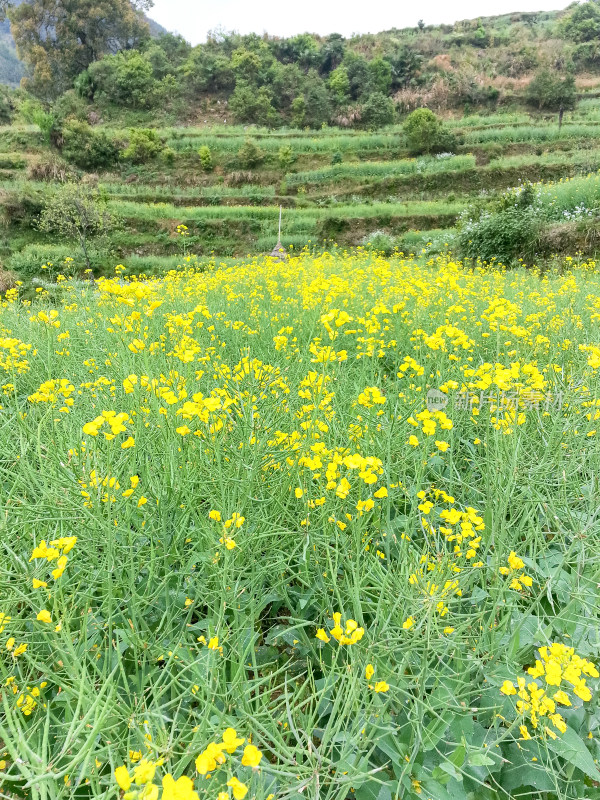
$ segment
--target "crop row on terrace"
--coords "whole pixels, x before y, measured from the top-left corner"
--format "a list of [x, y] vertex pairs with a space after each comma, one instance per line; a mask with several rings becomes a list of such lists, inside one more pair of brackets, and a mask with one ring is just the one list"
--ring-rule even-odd
[[[270, 238], [275, 236], [279, 205], [284, 206], [283, 244], [300, 248], [336, 238], [342, 245], [359, 245], [384, 232], [387, 250], [424, 241], [418, 234], [407, 236], [411, 231], [450, 228], [464, 209], [525, 180], [553, 182], [596, 171], [600, 165], [600, 140], [592, 123], [598, 106], [590, 100], [570, 115], [560, 131], [554, 121], [517, 113], [449, 119], [446, 124], [463, 139], [452, 157], [408, 157], [402, 129], [397, 126], [375, 132], [331, 130], [274, 132], [240, 127], [157, 129], [170, 151], [169, 159], [155, 158], [142, 163], [123, 162], [89, 177], [52, 155], [35, 127], [0, 129], [0, 201], [6, 224], [0, 232], [0, 252], [5, 266], [24, 276], [39, 271], [38, 254], [51, 262], [61, 258], [63, 243], [52, 243], [36, 226], [36, 217], [53, 195], [61, 179], [76, 179], [97, 187], [125, 227], [111, 236], [111, 251], [95, 256], [98, 271], [118, 260], [149, 258], [148, 267], [161, 254], [174, 259], [182, 246], [174, 231], [180, 222], [190, 227], [188, 246], [204, 257], [214, 251], [227, 257], [270, 248]], [[553, 236], [559, 250], [593, 248], [592, 236]], [[258, 147], [257, 162], [245, 167], [239, 152], [250, 136]], [[581, 202], [572, 192], [560, 209], [570, 215]], [[595, 191], [581, 190], [587, 211], [595, 209]], [[198, 152], [200, 145], [209, 147], [212, 162], [205, 170]], [[131, 131], [100, 126], [109, 135], [126, 140]], [[456, 240], [451, 230], [435, 241]]]

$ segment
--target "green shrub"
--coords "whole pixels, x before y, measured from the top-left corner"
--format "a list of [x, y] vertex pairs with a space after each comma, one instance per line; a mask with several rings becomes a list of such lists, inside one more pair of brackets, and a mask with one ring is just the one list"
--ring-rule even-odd
[[456, 140], [453, 134], [444, 126], [442, 122], [430, 109], [420, 108], [412, 112], [405, 121], [403, 127], [409, 150], [413, 155], [428, 154], [452, 151], [456, 148]]
[[82, 169], [92, 171], [103, 169], [109, 169], [115, 165], [119, 157], [119, 146], [103, 132], [94, 130], [88, 123], [72, 120], [63, 127], [61, 152], [64, 158]]
[[390, 97], [386, 96], [380, 92], [373, 92], [367, 99], [361, 109], [361, 126], [370, 129], [376, 129], [393, 123], [395, 118], [395, 111], [394, 104]]
[[161, 159], [167, 164], [171, 165], [175, 162], [175, 151], [170, 147], [164, 147], [160, 154]]
[[473, 214], [472, 210], [466, 212], [460, 222], [457, 243], [462, 254], [467, 257], [480, 259], [487, 262], [495, 261], [508, 264], [520, 257], [527, 259], [532, 255], [541, 228], [542, 218], [535, 191], [529, 183], [521, 187], [507, 191], [489, 208], [480, 209]]
[[154, 108], [161, 99], [160, 85], [154, 76], [151, 63], [145, 55], [136, 50], [126, 50], [107, 56], [89, 65], [87, 72], [87, 77], [78, 79], [77, 90], [85, 96], [103, 105], [117, 105], [135, 109]]
[[17, 94], [7, 86], [0, 85], [0, 124], [4, 125], [9, 124], [13, 121], [17, 107]]
[[363, 245], [371, 247], [375, 251], [388, 255], [393, 252], [395, 244], [393, 237], [382, 231], [376, 230], [364, 237], [362, 241]]
[[27, 165], [27, 161], [22, 153], [0, 153], [0, 169], [22, 169]]
[[53, 144], [56, 140], [59, 126], [57, 116], [54, 112], [45, 110], [39, 102], [30, 98], [26, 98], [21, 104], [19, 108], [22, 117], [29, 123], [37, 126], [40, 130], [46, 144]]
[[6, 225], [22, 225], [26, 227], [32, 226], [44, 208], [47, 194], [26, 184], [20, 188], [0, 192], [0, 208], [3, 220]]
[[527, 102], [541, 110], [557, 110], [561, 108], [566, 110], [574, 108], [576, 103], [576, 92], [575, 81], [573, 75], [562, 76], [548, 69], [543, 69], [537, 73], [528, 86], [526, 93]]
[[237, 152], [237, 162], [242, 169], [251, 169], [259, 165], [264, 159], [264, 154], [260, 149], [255, 141], [251, 139], [246, 139], [244, 143]]
[[331, 165], [334, 166], [342, 163], [343, 159], [342, 154], [338, 151], [336, 151], [333, 155], [331, 161]]
[[559, 26], [559, 32], [567, 38], [577, 43], [582, 43], [597, 40], [600, 35], [600, 10], [597, 3], [588, 1], [577, 4], [572, 4], [568, 7], [572, 9], [570, 14], [565, 15], [562, 19]]
[[279, 164], [283, 170], [288, 168], [295, 162], [296, 158], [293, 148], [289, 145], [282, 145], [279, 150], [278, 154], [278, 158]]
[[137, 129], [130, 129], [128, 145], [126, 149], [122, 152], [122, 159], [134, 164], [143, 164], [156, 158], [162, 151], [164, 146], [164, 142], [154, 130], [148, 129]]
[[198, 152], [202, 169], [206, 172], [210, 172], [213, 168], [213, 163], [212, 156], [210, 148], [206, 145], [202, 145]]
[[[79, 254], [72, 247], [60, 245], [32, 244], [12, 254], [8, 261], [8, 267], [19, 275], [20, 279], [27, 280], [40, 276], [51, 280], [53, 276], [70, 266], [72, 272], [74, 267], [77, 272], [85, 270], [85, 263]], [[75, 258], [74, 263], [69, 262], [65, 265], [65, 258]]]

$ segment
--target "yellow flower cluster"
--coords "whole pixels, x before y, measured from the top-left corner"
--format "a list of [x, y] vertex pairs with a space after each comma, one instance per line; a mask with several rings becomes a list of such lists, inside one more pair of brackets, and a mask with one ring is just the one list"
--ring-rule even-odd
[[36, 391], [28, 397], [29, 402], [38, 403], [47, 403], [54, 407], [57, 403], [62, 403], [58, 410], [62, 413], [69, 413], [71, 407], [75, 403], [72, 395], [75, 390], [74, 385], [66, 379], [51, 379], [42, 383]]
[[[156, 761], [141, 757], [141, 752], [130, 752], [130, 758], [135, 765], [129, 770], [125, 764], [115, 768], [114, 777], [120, 789], [124, 792], [123, 800], [158, 800], [159, 786], [154, 783], [157, 767], [164, 765], [161, 759]], [[211, 742], [203, 752], [196, 758], [195, 764], [198, 775], [210, 777], [210, 774], [226, 763], [228, 755], [233, 755], [240, 746], [244, 744], [246, 739], [238, 737], [235, 729], [228, 728], [223, 732], [222, 742]], [[161, 800], [199, 800], [198, 794], [195, 790], [193, 780], [185, 775], [175, 779], [171, 773], [166, 773], [161, 780], [162, 790]], [[239, 765], [257, 770], [263, 757], [262, 752], [254, 745], [249, 743], [245, 746]], [[242, 800], [248, 792], [248, 786], [232, 774], [225, 784], [231, 789], [234, 800]], [[223, 791], [218, 794], [218, 800], [230, 800], [229, 792]]]
[[223, 534], [219, 539], [219, 543], [225, 546], [228, 550], [232, 550], [237, 546], [235, 540], [228, 534], [231, 528], [239, 529], [242, 527], [245, 521], [245, 517], [238, 512], [233, 512], [231, 517], [223, 521], [219, 511], [214, 509], [209, 512], [209, 518], [214, 521], [218, 522], [222, 522]]
[[370, 387], [368, 386], [360, 393], [357, 400], [358, 404], [363, 406], [368, 409], [373, 408], [376, 404], [382, 405], [386, 402], [386, 398], [381, 392], [378, 387]]
[[[104, 411], [97, 417], [93, 420], [84, 424], [82, 430], [85, 435], [93, 436], [97, 436], [101, 428], [106, 424], [110, 431], [103, 431], [106, 440], [112, 440], [119, 434], [127, 431], [126, 424], [131, 422], [131, 418], [127, 413], [123, 412], [116, 413], [115, 411]], [[125, 441], [121, 446], [125, 449]], [[133, 441], [131, 436], [127, 441]]]
[[31, 344], [22, 341], [16, 338], [10, 337], [0, 337], [0, 367], [6, 372], [11, 374], [15, 373], [20, 374], [27, 372], [30, 368], [28, 357], [37, 355], [37, 351], [33, 349]]
[[[37, 686], [26, 686], [25, 690], [20, 690], [17, 685], [14, 676], [10, 676], [6, 681], [5, 684], [16, 698], [16, 706], [22, 712], [24, 716], [30, 716], [37, 706], [40, 701], [41, 691], [47, 686], [47, 682], [43, 681]], [[43, 708], [46, 708], [46, 704], [42, 703]]]
[[[24, 643], [17, 645], [14, 636], [10, 636], [5, 643], [5, 650], [10, 653], [13, 659], [17, 658], [27, 650], [28, 645]], [[4, 613], [0, 613], [0, 634], [4, 632], [6, 626], [10, 624], [12, 618], [8, 615]]]
[[[96, 470], [91, 470], [87, 482], [83, 480], [78, 481], [81, 487], [81, 494], [85, 501], [84, 505], [89, 508], [93, 508], [92, 495], [87, 490], [91, 488], [96, 489], [103, 489], [107, 491], [100, 491], [100, 498], [103, 503], [114, 503], [118, 500], [116, 492], [119, 492], [122, 488], [120, 483], [115, 476], [106, 476], [103, 478], [97, 475]], [[126, 498], [132, 497], [139, 485], [140, 480], [138, 475], [134, 475], [129, 478], [129, 487], [121, 492], [121, 497]], [[147, 498], [141, 494], [137, 499], [137, 507], [140, 508], [148, 502]]]
[[[600, 674], [593, 663], [575, 654], [574, 648], [556, 642], [547, 647], [541, 647], [534, 666], [528, 668], [527, 672], [533, 679], [543, 679], [544, 684], [540, 686], [536, 680], [527, 682], [526, 678], [518, 676], [516, 687], [513, 682], [506, 680], [500, 690], [506, 696], [516, 695], [519, 699], [516, 704], [517, 711], [523, 718], [529, 718], [534, 729], [538, 728], [540, 717], [547, 717], [559, 732], [564, 733], [567, 727], [564, 719], [557, 709], [560, 705], [568, 707], [573, 705], [570, 691], [584, 702], [592, 700], [592, 693], [586, 682], [586, 677], [598, 678]], [[521, 736], [525, 739], [532, 738], [524, 722], [520, 727]], [[556, 738], [556, 733], [545, 725], [544, 732], [552, 738]], [[550, 694], [549, 687], [559, 687]]]
[[499, 569], [500, 574], [510, 578], [510, 588], [518, 591], [522, 591], [524, 586], [530, 588], [533, 582], [532, 578], [521, 571], [525, 566], [524, 561], [516, 555], [515, 551], [511, 551], [508, 557], [507, 562], [508, 566], [501, 566]]
[[[57, 580], [61, 577], [65, 570], [68, 562], [68, 555], [71, 551], [77, 542], [77, 536], [60, 537], [59, 539], [51, 540], [49, 547], [44, 539], [33, 550], [29, 562], [40, 559], [46, 560], [50, 564], [56, 560], [56, 567], [51, 571], [52, 579]], [[33, 578], [33, 588], [47, 588], [47, 582], [38, 578]]]
[[363, 638], [365, 631], [363, 627], [359, 627], [357, 622], [353, 619], [348, 619], [342, 628], [341, 621], [342, 616], [340, 612], [335, 612], [332, 616], [334, 625], [329, 631], [329, 637], [323, 628], [317, 629], [316, 638], [325, 643], [328, 643], [332, 637], [341, 645], [352, 645], [357, 643]]

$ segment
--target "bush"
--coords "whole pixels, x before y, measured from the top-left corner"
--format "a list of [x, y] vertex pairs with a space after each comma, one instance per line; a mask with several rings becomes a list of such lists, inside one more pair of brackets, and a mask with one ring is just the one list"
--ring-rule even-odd
[[289, 145], [282, 145], [279, 150], [278, 155], [278, 160], [281, 168], [285, 170], [289, 168], [296, 160], [296, 156], [291, 146]]
[[120, 222], [106, 208], [105, 198], [97, 191], [79, 183], [62, 185], [48, 200], [39, 218], [38, 227], [40, 231], [59, 236], [61, 240], [70, 240], [77, 244], [88, 268], [90, 268], [93, 255], [92, 240], [97, 248], [107, 242], [107, 234], [116, 228]]
[[395, 118], [395, 110], [393, 100], [380, 92], [375, 92], [368, 97], [361, 110], [361, 126], [370, 129], [376, 129], [393, 123]]
[[244, 143], [237, 152], [237, 159], [239, 166], [243, 169], [251, 169], [259, 165], [264, 159], [264, 153], [259, 148], [255, 141], [251, 139], [246, 139]]
[[228, 107], [238, 122], [262, 125], [269, 127], [274, 127], [281, 123], [280, 117], [272, 104], [272, 98], [269, 90], [265, 87], [258, 88], [243, 83], [238, 83], [228, 102]]
[[46, 201], [46, 196], [43, 192], [26, 185], [22, 188], [5, 191], [0, 192], [0, 207], [3, 220], [6, 225], [22, 225], [26, 227], [31, 227], [42, 211]]
[[529, 183], [517, 189], [508, 190], [497, 200], [491, 208], [480, 210], [474, 214], [468, 211], [461, 221], [457, 241], [461, 253], [465, 256], [489, 262], [494, 261], [509, 264], [519, 257], [528, 258], [533, 254], [541, 226], [541, 214], [536, 202], [535, 191]]
[[442, 122], [429, 108], [419, 108], [412, 112], [405, 121], [403, 127], [409, 150], [412, 155], [428, 154], [454, 151], [456, 147], [456, 140], [453, 134], [445, 128]]
[[304, 96], [296, 96], [291, 104], [291, 120], [293, 125], [298, 128], [302, 128], [306, 124], [307, 106]]
[[61, 158], [51, 153], [49, 156], [45, 156], [36, 161], [32, 161], [27, 171], [27, 176], [28, 180], [48, 182], [55, 182], [62, 183], [75, 178], [75, 170], [71, 167]]
[[333, 155], [331, 161], [331, 165], [337, 165], [342, 163], [343, 159], [342, 153], [338, 151], [336, 151]]
[[170, 165], [174, 164], [176, 152], [170, 147], [166, 147], [161, 150], [160, 157], [166, 164]]
[[[31, 244], [12, 254], [8, 262], [8, 267], [22, 279], [27, 280], [46, 274], [50, 280], [52, 273], [60, 273], [66, 258], [75, 258], [74, 265], [77, 271], [85, 270], [85, 264], [83, 260], [73, 248], [61, 245], [53, 245]], [[48, 268], [48, 264], [53, 265]]]
[[14, 92], [7, 86], [0, 85], [0, 124], [11, 124], [14, 118], [17, 105], [16, 96]]
[[375, 251], [388, 255], [392, 253], [395, 247], [394, 238], [388, 234], [379, 230], [377, 230], [365, 236], [362, 241], [363, 245], [371, 247]]
[[210, 172], [213, 168], [213, 164], [212, 155], [210, 149], [206, 144], [200, 147], [198, 152], [202, 169], [206, 172]]
[[40, 130], [44, 139], [45, 143], [50, 145], [55, 143], [59, 127], [57, 115], [51, 111], [47, 111], [42, 107], [40, 103], [30, 98], [26, 98], [21, 104], [19, 110], [23, 118], [29, 123], [37, 126]]
[[88, 68], [86, 77], [78, 77], [77, 88], [80, 93], [104, 105], [118, 105], [130, 108], [141, 109], [154, 107], [161, 98], [160, 83], [155, 79], [151, 63], [145, 55], [134, 49], [107, 56], [91, 64]]
[[130, 129], [128, 146], [122, 153], [122, 159], [130, 162], [134, 164], [143, 164], [156, 158], [162, 152], [164, 145], [163, 141], [154, 130], [146, 129]]
[[560, 32], [567, 38], [577, 43], [582, 43], [597, 40], [600, 35], [600, 10], [597, 3], [589, 1], [573, 5], [571, 13], [563, 17], [559, 26]]
[[576, 90], [574, 78], [571, 74], [564, 77], [547, 69], [543, 69], [537, 73], [528, 86], [526, 94], [527, 102], [541, 110], [558, 110], [562, 108], [566, 110], [574, 108], [576, 101]]
[[62, 144], [61, 149], [63, 157], [68, 161], [85, 170], [92, 171], [103, 169], [110, 169], [118, 162], [120, 151], [116, 143], [103, 132], [92, 129], [89, 124], [75, 120], [66, 123], [62, 131]]

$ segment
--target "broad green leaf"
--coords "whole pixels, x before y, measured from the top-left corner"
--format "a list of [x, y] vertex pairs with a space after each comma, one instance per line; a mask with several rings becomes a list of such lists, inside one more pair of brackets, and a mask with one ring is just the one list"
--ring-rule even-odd
[[559, 736], [554, 740], [549, 737], [547, 739], [547, 746], [554, 752], [579, 769], [591, 778], [600, 782], [600, 771], [594, 762], [594, 760], [585, 743], [572, 729], [568, 727], [565, 733]]

